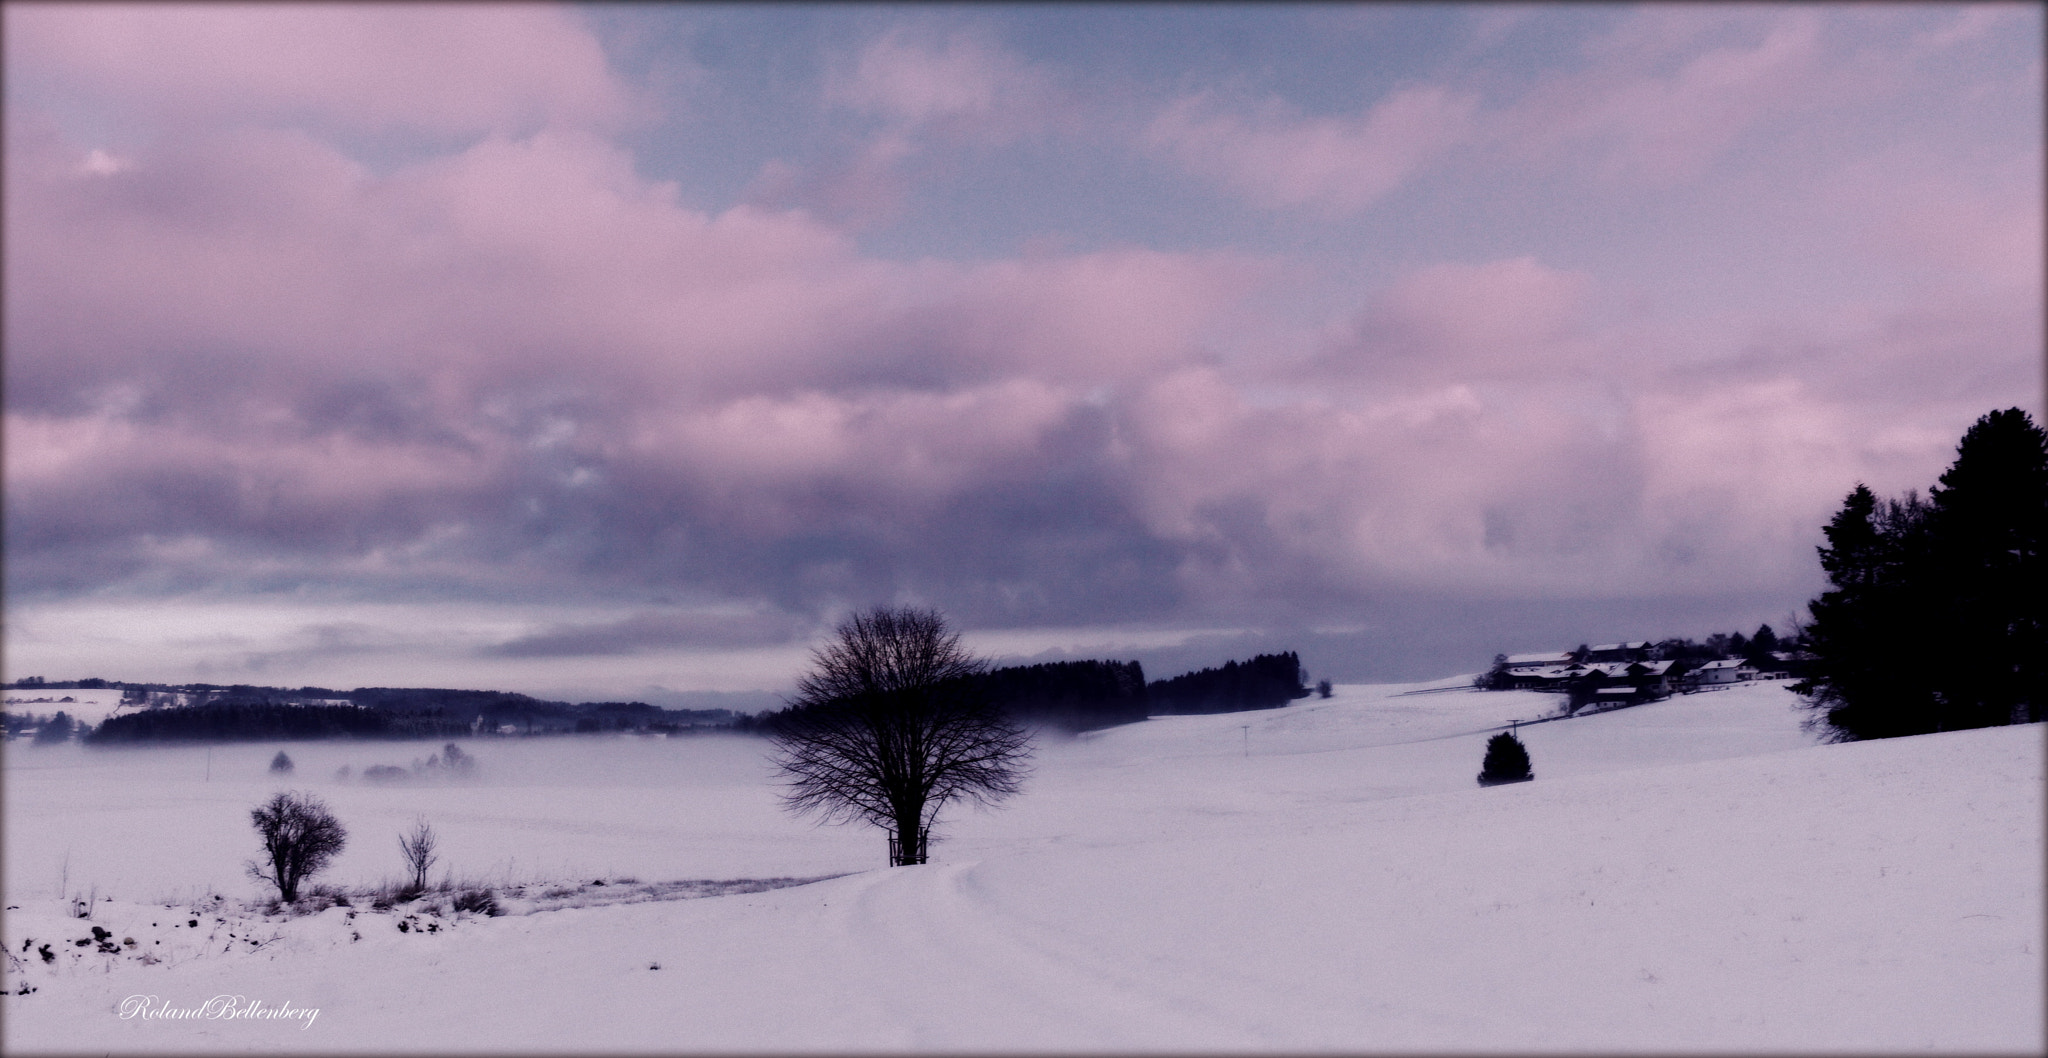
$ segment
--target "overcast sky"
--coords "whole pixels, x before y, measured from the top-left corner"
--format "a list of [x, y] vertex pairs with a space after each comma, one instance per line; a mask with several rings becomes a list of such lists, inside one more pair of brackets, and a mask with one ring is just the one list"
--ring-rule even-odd
[[991, 655], [1141, 658], [1153, 677], [1279, 647], [1335, 680], [1424, 678], [1483, 668], [1494, 653], [1785, 625], [1820, 588], [1819, 528], [1858, 480], [1886, 494], [1931, 485], [1977, 415], [2042, 403], [2043, 10], [2038, 5], [1315, 6], [108, 6], [5, 6], [6, 676], [504, 688], [578, 699], [788, 688], [815, 639], [851, 607], [935, 605]]

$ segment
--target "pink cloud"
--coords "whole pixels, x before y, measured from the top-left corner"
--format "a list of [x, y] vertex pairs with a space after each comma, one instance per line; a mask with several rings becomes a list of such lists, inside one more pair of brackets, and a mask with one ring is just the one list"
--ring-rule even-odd
[[1067, 420], [1081, 400], [1075, 393], [1033, 379], [1014, 379], [947, 392], [911, 391], [835, 394], [811, 391], [786, 397], [751, 396], [706, 409], [666, 409], [643, 416], [623, 451], [634, 463], [689, 481], [726, 520], [766, 532], [798, 532], [821, 490], [891, 511], [906, 523], [966, 490], [1027, 476], [1040, 444]]
[[743, 201], [769, 209], [800, 209], [846, 229], [866, 229], [884, 226], [902, 217], [911, 189], [911, 180], [903, 168], [918, 157], [918, 145], [907, 131], [893, 129], [875, 135], [843, 155], [801, 166], [779, 159], [768, 161], [742, 194]]
[[[234, 8], [206, 8], [190, 23], [147, 9], [87, 8], [78, 22], [11, 5], [9, 57], [183, 122], [218, 103], [227, 117], [133, 146], [71, 141], [16, 101], [7, 148], [8, 500], [53, 570], [77, 577], [63, 549], [97, 538], [136, 560], [240, 573], [259, 551], [320, 569], [446, 570], [454, 580], [551, 570], [565, 582], [702, 585], [788, 600], [912, 589], [919, 577], [1091, 612], [1140, 594], [1098, 572], [1179, 564], [1182, 590], [1217, 607], [1250, 598], [1291, 613], [1306, 599], [1356, 600], [1389, 583], [1451, 592], [1630, 593], [1788, 582], [1839, 476], [1873, 468], [1918, 483], [1988, 394], [2010, 393], [2039, 341], [2039, 241], [2037, 159], [1944, 174], [1936, 159], [1838, 172], [1811, 185], [1865, 252], [1915, 273], [1906, 298], [1767, 316], [1737, 308], [1618, 331], [1599, 315], [1606, 284], [1523, 253], [1419, 267], [1346, 308], [1304, 373], [1277, 379], [1273, 338], [1314, 324], [1262, 315], [1281, 263], [1240, 253], [1044, 249], [986, 262], [865, 256], [844, 225], [786, 204], [693, 209], [606, 134], [626, 99], [574, 17], [539, 8], [386, 11], [329, 44]], [[1592, 152], [1615, 174], [1666, 180], [1696, 171], [1770, 116], [1773, 96], [1809, 88], [1821, 48], [1810, 18], [1770, 12], [1754, 35], [1701, 52], [1702, 19], [1636, 18], [1581, 70], [1505, 110], [1543, 150]], [[1474, 97], [1416, 86], [1345, 117], [1229, 113], [1206, 96], [1183, 101], [1152, 126], [1153, 147], [1268, 207], [1347, 214], [1381, 201], [1487, 125]], [[1000, 134], [1033, 120], [1046, 81], [974, 40], [889, 36], [864, 52], [834, 99], [884, 120], [840, 185], [852, 215], [884, 204], [929, 136]], [[464, 134], [466, 147], [376, 172], [318, 137], [335, 125]], [[1830, 441], [1907, 386], [1930, 412], [1887, 435]], [[499, 59], [422, 65], [413, 47], [469, 26]], [[174, 45], [221, 66], [180, 57], [128, 67]], [[1663, 369], [1678, 348], [1711, 370]]]
[[362, 130], [408, 129], [458, 134], [615, 122], [633, 110], [630, 94], [613, 76], [600, 46], [569, 9], [532, 5], [28, 4], [6, 5], [7, 61], [35, 74], [169, 118], [307, 119]]
[[[1703, 9], [1671, 8], [1635, 12], [1610, 36], [1589, 46], [1590, 65], [1547, 81], [1511, 105], [1487, 116], [1488, 138], [1518, 145], [1523, 152], [1581, 160], [1590, 147], [1602, 176], [1662, 184], [1691, 177], [1755, 125], [1816, 102], [1831, 90], [1820, 76], [1822, 13], [1805, 8], [1758, 15], [1740, 11], [1721, 19]], [[1732, 25], [1745, 41], [1699, 50], [1699, 39]]]
[[[458, 152], [378, 175], [305, 133], [244, 127], [163, 140], [98, 166], [91, 151], [32, 119], [11, 126], [8, 174], [9, 498], [55, 569], [68, 548], [95, 541], [101, 578], [152, 569], [234, 578], [288, 552], [303, 575], [446, 573], [468, 580], [547, 574], [562, 548], [599, 546], [574, 535], [575, 520], [594, 510], [623, 525], [708, 524], [736, 555], [758, 544], [761, 525], [794, 532], [837, 520], [906, 545], [916, 517], [1089, 453], [1085, 423], [1103, 417], [1100, 392], [1201, 354], [1210, 323], [1264, 279], [1264, 266], [1238, 257], [1122, 249], [987, 262], [886, 262], [861, 256], [845, 233], [798, 212], [741, 206], [712, 214], [680, 205], [675, 187], [638, 176], [628, 155], [604, 138], [572, 129], [486, 138]], [[643, 540], [601, 552], [643, 582], [666, 552]], [[459, 554], [493, 556], [463, 574]]]
[[1816, 210], [1826, 208], [1831, 219], [1845, 226], [1853, 243], [1935, 278], [1959, 285], [2038, 290], [2042, 284], [2043, 206], [2042, 161], [2038, 149], [2000, 159], [1987, 159], [1963, 172], [1941, 159], [1893, 149], [1882, 156], [1833, 173], [1816, 188]]
[[1627, 403], [1576, 384], [1534, 384], [1519, 396], [1485, 397], [1462, 385], [1439, 386], [1396, 396], [1348, 395], [1341, 401], [1311, 399], [1279, 405], [1251, 401], [1214, 369], [1190, 368], [1159, 379], [1131, 401], [1125, 422], [1135, 500], [1151, 531], [1188, 548], [1187, 584], [1219, 600], [1308, 598], [1407, 586], [1441, 592], [1541, 592], [1561, 595], [1622, 594], [1654, 572], [1656, 557], [1641, 533], [1641, 439], [1628, 425]]
[[824, 103], [882, 119], [880, 128], [800, 166], [782, 158], [767, 163], [748, 189], [746, 200], [771, 207], [800, 206], [834, 222], [865, 229], [898, 219], [917, 180], [947, 166], [948, 155], [930, 148], [998, 144], [1042, 127], [1064, 105], [1054, 73], [1007, 51], [981, 36], [958, 32], [944, 37], [897, 27], [869, 42], [840, 68], [826, 73]]
[[1486, 375], [1556, 374], [1581, 368], [1599, 348], [1590, 332], [1587, 313], [1593, 279], [1582, 273], [1554, 270], [1527, 256], [1477, 264], [1439, 263], [1412, 272], [1380, 294], [1331, 336], [1328, 348], [1315, 359], [1313, 369], [1342, 377], [1368, 374], [1383, 380], [1458, 379]]
[[1052, 377], [1115, 380], [1138, 366], [1198, 353], [1205, 325], [1264, 276], [1245, 258], [1126, 249], [975, 264], [881, 262], [860, 257], [845, 234], [796, 212], [737, 207], [713, 215], [680, 206], [674, 186], [641, 179], [624, 150], [575, 131], [486, 139], [460, 153], [377, 176], [302, 133], [246, 130], [167, 143], [138, 154], [116, 174], [84, 172], [88, 154], [46, 133], [10, 155], [10, 323], [31, 348], [65, 346], [65, 362], [30, 356], [30, 366], [68, 372], [97, 363], [110, 371], [196, 355], [341, 373], [425, 368], [508, 382], [556, 375], [645, 397], [652, 385], [738, 389], [834, 383], [906, 364], [946, 378], [996, 377], [1027, 369]]
[[1275, 105], [1252, 117], [1224, 112], [1206, 95], [1179, 100], [1155, 120], [1145, 135], [1148, 146], [1177, 158], [1190, 169], [1228, 185], [1265, 208], [1311, 208], [1334, 214], [1352, 213], [1388, 195], [1466, 138], [1477, 104], [1476, 97], [1431, 86], [1401, 89], [1357, 116], [1308, 118], [1284, 113]]
[[412, 537], [437, 525], [459, 529], [474, 498], [500, 490], [502, 478], [515, 470], [517, 451], [502, 440], [472, 433], [463, 445], [365, 440], [343, 436], [296, 437], [254, 424], [222, 430], [195, 429], [190, 422], [143, 422], [105, 412], [80, 416], [8, 413], [5, 423], [10, 498], [40, 507], [42, 532], [55, 526], [79, 541], [132, 534], [146, 551], [177, 541], [203, 559], [217, 556], [210, 539], [264, 537], [278, 543], [344, 542], [357, 548]]
[[956, 33], [942, 40], [932, 40], [899, 28], [881, 36], [863, 48], [851, 72], [835, 77], [827, 86], [827, 101], [884, 116], [906, 125], [957, 124], [985, 127], [1033, 122], [1052, 96], [1052, 75], [989, 42], [970, 35]]
[[1228, 309], [1274, 276], [1271, 264], [1227, 253], [1181, 254], [1125, 247], [1091, 253], [988, 262], [962, 273], [950, 288], [952, 303], [917, 323], [934, 329], [950, 355], [987, 363], [994, 371], [1030, 370], [1035, 376], [1079, 382], [1103, 382], [1128, 379], [1204, 353], [1203, 339]]

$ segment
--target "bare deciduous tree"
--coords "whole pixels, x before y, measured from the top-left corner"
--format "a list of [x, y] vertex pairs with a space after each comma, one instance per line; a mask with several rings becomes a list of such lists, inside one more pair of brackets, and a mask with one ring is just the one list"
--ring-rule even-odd
[[263, 842], [264, 860], [247, 865], [252, 877], [276, 886], [284, 903], [296, 901], [300, 883], [325, 867], [346, 843], [346, 831], [321, 801], [309, 793], [280, 793], [251, 811], [252, 821]]
[[425, 819], [418, 819], [409, 833], [400, 836], [399, 842], [411, 876], [411, 889], [418, 892], [426, 890], [428, 870], [438, 859], [436, 850], [439, 839]]
[[784, 803], [793, 810], [836, 822], [864, 820], [890, 832], [891, 866], [926, 862], [929, 827], [942, 807], [955, 799], [989, 805], [1020, 790], [1030, 752], [1029, 734], [995, 709], [975, 680], [987, 665], [966, 652], [935, 610], [879, 608], [851, 617], [837, 628], [835, 640], [814, 652], [812, 670], [800, 680], [790, 707], [770, 720], [777, 765], [785, 781]]

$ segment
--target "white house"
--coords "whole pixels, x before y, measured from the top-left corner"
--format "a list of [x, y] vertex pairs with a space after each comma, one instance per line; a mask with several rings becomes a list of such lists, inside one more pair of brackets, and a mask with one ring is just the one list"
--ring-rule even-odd
[[1505, 661], [1510, 670], [1544, 668], [1571, 664], [1572, 658], [1570, 652], [1556, 652], [1509, 655]]
[[1746, 665], [1742, 659], [1726, 658], [1703, 664], [1687, 676], [1689, 680], [1699, 686], [1716, 686], [1754, 680], [1758, 671]]

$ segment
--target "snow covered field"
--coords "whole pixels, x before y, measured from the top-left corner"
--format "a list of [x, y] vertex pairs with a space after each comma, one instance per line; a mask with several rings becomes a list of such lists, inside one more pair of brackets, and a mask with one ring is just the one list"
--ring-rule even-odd
[[[291, 743], [297, 774], [281, 785], [264, 770], [277, 745], [118, 750], [6, 747], [6, 983], [4, 1043], [8, 1051], [1053, 1051], [2042, 1051], [2043, 728], [2038, 725], [1839, 746], [1814, 746], [1782, 685], [1751, 686], [1523, 728], [1538, 780], [1483, 790], [1473, 782], [1490, 728], [1551, 709], [1554, 696], [1353, 685], [1277, 711], [1163, 719], [1042, 744], [1029, 790], [1005, 809], [947, 819], [928, 866], [885, 870], [884, 836], [870, 828], [813, 828], [776, 808], [760, 742], [741, 738], [472, 740], [477, 780], [391, 788], [335, 780], [335, 769], [425, 758], [438, 744]], [[399, 875], [398, 832], [420, 814], [438, 827], [454, 875], [575, 903], [660, 882], [843, 877], [756, 892], [544, 910], [500, 917], [360, 906], [289, 920], [232, 910], [261, 891], [238, 867], [255, 852], [247, 808], [283, 784], [319, 793], [351, 830], [350, 846], [322, 881], [355, 887]], [[225, 994], [293, 1017], [209, 1019], [121, 1017], [125, 998], [185, 1009]], [[90, 920], [65, 913], [97, 890]]]

